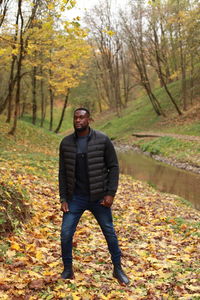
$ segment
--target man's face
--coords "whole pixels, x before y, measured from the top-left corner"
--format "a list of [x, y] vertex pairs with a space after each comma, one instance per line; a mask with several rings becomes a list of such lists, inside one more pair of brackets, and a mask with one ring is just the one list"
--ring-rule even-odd
[[74, 113], [74, 129], [79, 132], [81, 132], [85, 130], [89, 127], [89, 116], [87, 112], [83, 110], [79, 110]]

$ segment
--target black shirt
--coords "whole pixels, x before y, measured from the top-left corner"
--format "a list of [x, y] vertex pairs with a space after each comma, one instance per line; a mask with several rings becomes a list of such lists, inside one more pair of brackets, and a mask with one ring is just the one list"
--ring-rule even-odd
[[89, 195], [89, 179], [88, 175], [87, 156], [87, 150], [88, 136], [84, 136], [82, 137], [77, 137], [77, 146], [76, 163], [75, 176], [76, 180], [74, 193], [77, 195], [85, 196]]

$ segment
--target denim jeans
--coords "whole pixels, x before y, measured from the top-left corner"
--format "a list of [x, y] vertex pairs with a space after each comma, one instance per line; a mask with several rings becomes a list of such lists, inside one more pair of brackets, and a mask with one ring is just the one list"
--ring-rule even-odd
[[72, 264], [72, 242], [74, 234], [76, 230], [77, 225], [84, 211], [87, 210], [91, 211], [101, 228], [106, 240], [113, 264], [117, 264], [120, 263], [121, 252], [119, 248], [118, 243], [117, 237], [113, 226], [112, 213], [110, 208], [105, 207], [100, 204], [100, 201], [96, 202], [90, 202], [88, 197], [84, 196], [74, 195], [73, 199], [68, 202], [69, 212], [63, 213], [63, 216], [61, 232], [61, 240], [62, 258], [64, 265]]

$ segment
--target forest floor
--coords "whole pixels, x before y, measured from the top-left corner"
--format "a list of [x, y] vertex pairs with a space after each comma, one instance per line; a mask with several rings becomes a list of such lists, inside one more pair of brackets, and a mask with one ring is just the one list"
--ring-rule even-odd
[[[106, 244], [101, 232], [94, 219], [89, 212], [85, 213], [81, 220], [74, 238], [74, 258], [75, 280], [63, 280], [59, 278], [62, 271], [62, 265], [60, 255], [60, 235], [61, 215], [56, 183], [32, 174], [20, 174], [13, 171], [11, 184], [19, 184], [29, 190], [32, 217], [12, 234], [8, 235], [5, 240], [8, 246], [4, 254], [1, 258], [0, 293], [0, 299], [26, 300], [37, 299], [78, 299], [82, 300], [119, 299], [144, 299], [148, 300], [163, 299], [200, 299], [200, 288], [198, 283], [200, 262], [199, 240], [200, 236], [200, 212], [187, 205], [177, 197], [171, 195], [160, 193], [147, 185], [126, 176], [121, 176], [119, 188], [113, 208], [113, 213], [115, 225], [123, 255], [123, 266], [131, 281], [130, 287], [121, 287], [112, 276], [112, 268]], [[1, 178], [8, 179], [10, 175], [10, 165], [5, 164], [6, 171], [1, 169]]]
[[[6, 129], [6, 125], [2, 124], [1, 131], [1, 163], [0, 167], [1, 189], [5, 196], [3, 202], [7, 207], [0, 205], [1, 230], [3, 228], [4, 216], [8, 218], [13, 228], [11, 232], [5, 232], [1, 236], [0, 255], [0, 299], [19, 300], [56, 299], [87, 300], [121, 299], [128, 300], [169, 300], [178, 299], [185, 300], [189, 299], [196, 300], [200, 299], [199, 275], [200, 261], [200, 212], [196, 210], [186, 201], [176, 196], [158, 192], [147, 184], [143, 183], [121, 174], [119, 187], [113, 207], [114, 223], [123, 255], [122, 264], [131, 282], [129, 287], [121, 287], [112, 275], [112, 265], [104, 238], [96, 222], [89, 212], [85, 212], [79, 224], [73, 241], [75, 280], [61, 280], [60, 275], [63, 269], [60, 254], [60, 230], [62, 215], [59, 202], [57, 177], [58, 169], [58, 137], [54, 138], [50, 135], [46, 136], [43, 131], [32, 127], [32, 133], [28, 127], [19, 129], [18, 138], [8, 137], [2, 134]], [[20, 193], [26, 189], [26, 204], [30, 211], [30, 216], [23, 222], [15, 220], [15, 212], [21, 208], [16, 206], [12, 215], [12, 205], [15, 200], [13, 191]]]

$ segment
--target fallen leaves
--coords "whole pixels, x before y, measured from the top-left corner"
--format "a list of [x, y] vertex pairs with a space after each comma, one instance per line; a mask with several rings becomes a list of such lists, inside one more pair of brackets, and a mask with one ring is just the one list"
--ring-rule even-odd
[[[63, 268], [60, 255], [60, 229], [62, 216], [58, 197], [56, 160], [48, 161], [51, 177], [37, 175], [37, 165], [34, 169], [34, 174], [30, 172], [31, 168], [26, 167], [20, 172], [20, 159], [16, 163], [11, 165], [8, 161], [4, 161], [4, 170], [0, 169], [1, 177], [8, 181], [11, 186], [20, 185], [29, 192], [32, 209], [32, 217], [11, 235], [2, 241], [8, 245], [2, 249], [3, 255], [0, 260], [1, 271], [0, 276], [0, 299], [4, 300], [70, 299], [91, 300], [112, 299], [139, 300], [143, 299], [156, 300], [193, 299], [200, 297], [199, 284], [199, 274], [198, 270], [200, 258], [199, 240], [200, 234], [200, 212], [186, 206], [179, 201], [175, 196], [159, 193], [147, 185], [126, 176], [121, 176], [119, 189], [113, 207], [113, 216], [116, 230], [123, 255], [122, 260], [123, 266], [131, 281], [131, 286], [122, 288], [112, 276], [112, 266], [106, 243], [97, 222], [89, 212], [85, 212], [79, 224], [73, 241], [74, 249], [74, 262], [75, 280], [63, 280], [59, 278]], [[40, 169], [48, 163], [44, 161], [40, 165]]]

